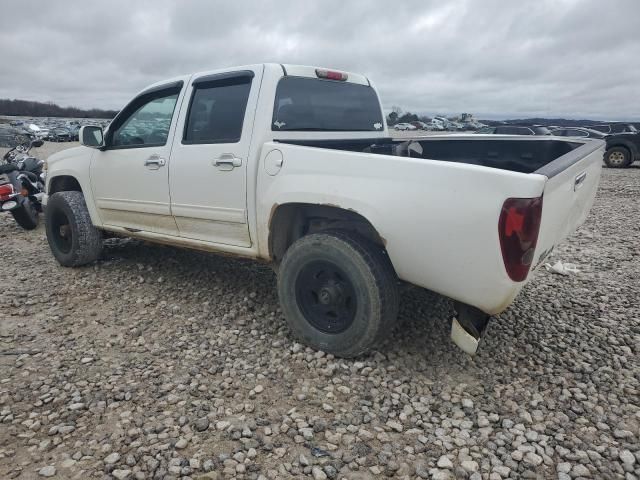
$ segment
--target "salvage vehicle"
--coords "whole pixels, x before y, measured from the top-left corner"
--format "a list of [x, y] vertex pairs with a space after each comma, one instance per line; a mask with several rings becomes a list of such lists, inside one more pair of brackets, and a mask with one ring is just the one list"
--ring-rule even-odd
[[80, 133], [81, 146], [49, 156], [45, 218], [48, 243], [55, 258], [63, 266], [75, 267], [96, 261], [101, 255], [104, 232], [172, 245], [269, 261], [277, 270], [277, 288], [284, 317], [296, 337], [308, 345], [339, 356], [352, 357], [367, 352], [389, 336], [398, 316], [400, 282], [416, 285], [451, 298], [457, 313], [452, 323], [452, 340], [467, 352], [474, 354], [490, 317], [506, 309], [554, 247], [583, 223], [593, 203], [601, 171], [604, 141], [537, 137], [460, 135], [391, 139], [378, 95], [367, 76], [306, 66], [262, 64], [181, 76], [149, 86], [125, 106], [105, 130], [97, 126], [84, 126]]
[[67, 128], [60, 127], [56, 128], [50, 129], [47, 139], [52, 142], [65, 142], [72, 141], [72, 136], [70, 132]]
[[630, 131], [621, 133], [613, 133], [605, 134], [598, 130], [581, 127], [559, 127], [552, 130], [552, 134], [558, 136], [589, 138], [605, 139], [606, 143], [606, 149], [604, 157], [604, 161], [607, 166], [611, 168], [624, 168], [629, 166], [636, 161], [640, 161], [640, 133], [634, 133]]
[[392, 127], [396, 130], [403, 131], [416, 130], [417, 128], [416, 126], [410, 123], [399, 123]]
[[531, 126], [515, 125], [500, 125], [496, 126], [486, 126], [479, 129], [474, 133], [483, 134], [512, 135], [551, 135], [551, 133], [547, 127], [536, 125]]
[[625, 133], [638, 133], [638, 131], [634, 125], [630, 123], [613, 123], [609, 124], [591, 125], [583, 127], [585, 128], [590, 128], [601, 132], [606, 134]]

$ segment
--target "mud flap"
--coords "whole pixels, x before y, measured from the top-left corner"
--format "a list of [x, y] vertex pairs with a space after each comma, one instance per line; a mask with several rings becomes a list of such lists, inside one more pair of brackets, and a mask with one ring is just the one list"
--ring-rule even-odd
[[475, 307], [460, 303], [456, 303], [454, 307], [457, 313], [452, 320], [451, 339], [461, 350], [472, 356], [476, 354], [480, 340], [490, 320], [490, 316]]

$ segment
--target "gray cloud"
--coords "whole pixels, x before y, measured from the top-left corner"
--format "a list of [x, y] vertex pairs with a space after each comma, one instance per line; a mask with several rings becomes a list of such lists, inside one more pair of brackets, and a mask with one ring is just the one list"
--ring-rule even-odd
[[639, 0], [546, 0], [510, 2], [499, 0], [420, 0], [399, 2], [326, 0], [319, 2], [295, 1], [133, 1], [129, 0], [48, 2], [25, 0], [5, 2], [0, 20], [0, 97], [32, 99], [84, 107], [120, 108], [136, 92], [148, 84], [177, 74], [266, 61], [320, 65], [364, 73], [376, 83], [387, 109], [393, 105], [426, 114], [472, 112], [480, 116], [561, 116], [587, 118], [640, 120], [640, 35], [636, 34], [640, 13]]

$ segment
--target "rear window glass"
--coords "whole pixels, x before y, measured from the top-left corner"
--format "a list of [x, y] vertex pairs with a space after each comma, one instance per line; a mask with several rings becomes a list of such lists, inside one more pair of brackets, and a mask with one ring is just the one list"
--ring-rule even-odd
[[244, 117], [251, 85], [251, 77], [239, 77], [195, 85], [190, 105], [184, 134], [183, 143], [237, 143], [241, 137]]
[[378, 98], [373, 88], [363, 85], [338, 81], [298, 77], [285, 77], [280, 80], [277, 89], [273, 115], [272, 130], [277, 131], [381, 131], [384, 125]]

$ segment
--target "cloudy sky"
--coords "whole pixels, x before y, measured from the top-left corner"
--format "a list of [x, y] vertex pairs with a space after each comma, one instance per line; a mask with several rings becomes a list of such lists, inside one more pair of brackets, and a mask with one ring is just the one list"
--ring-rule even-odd
[[32, 99], [82, 107], [121, 108], [132, 95], [146, 85], [173, 75], [265, 61], [327, 66], [366, 74], [377, 85], [387, 110], [394, 106], [424, 114], [472, 112], [481, 118], [557, 116], [611, 120], [640, 120], [640, 0], [538, 0], [522, 1], [484, 0], [388, 1], [367, 0], [277, 1], [149, 0], [61, 1], [3, 0], [0, 19], [0, 98]]

